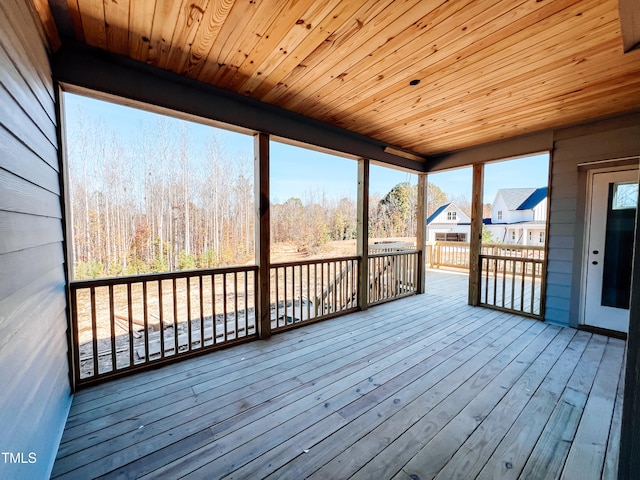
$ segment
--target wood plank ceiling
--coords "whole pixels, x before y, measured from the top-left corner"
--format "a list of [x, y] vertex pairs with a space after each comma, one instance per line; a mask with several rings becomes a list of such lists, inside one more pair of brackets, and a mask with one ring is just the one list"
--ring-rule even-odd
[[426, 156], [456, 150], [492, 141], [640, 109], [640, 49], [623, 55], [617, 0], [235, 0], [49, 0], [62, 38], [68, 37], [345, 128]]

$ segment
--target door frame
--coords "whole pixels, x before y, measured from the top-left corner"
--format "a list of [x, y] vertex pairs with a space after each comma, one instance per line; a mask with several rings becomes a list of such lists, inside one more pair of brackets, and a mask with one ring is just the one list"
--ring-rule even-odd
[[[613, 165], [606, 167], [588, 169], [586, 181], [585, 210], [582, 248], [581, 259], [581, 274], [579, 298], [579, 305], [578, 326], [589, 328], [589, 325], [585, 323], [586, 301], [587, 275], [589, 260], [589, 246], [591, 223], [593, 187], [594, 174], [611, 173], [630, 170], [638, 170], [640, 176], [640, 166], [638, 157], [631, 157], [625, 160], [623, 164]], [[616, 162], [616, 160], [611, 160], [611, 162]]]

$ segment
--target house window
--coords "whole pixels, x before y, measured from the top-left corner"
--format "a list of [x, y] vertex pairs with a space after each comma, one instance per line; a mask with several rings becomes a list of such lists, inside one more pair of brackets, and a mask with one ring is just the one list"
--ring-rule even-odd
[[502, 220], [502, 211], [498, 211], [497, 214], [497, 218], [498, 220]]
[[457, 212], [453, 211], [449, 211], [448, 213], [447, 211], [447, 219], [450, 221], [456, 221], [457, 217]]
[[516, 234], [515, 230], [512, 230], [511, 233], [511, 237], [512, 241], [515, 241], [516, 237]]
[[532, 241], [533, 236], [533, 232], [529, 231], [531, 232], [528, 232], [528, 240], [531, 241]]
[[541, 231], [539, 234], [539, 243], [544, 243], [545, 239], [545, 236], [544, 232]]

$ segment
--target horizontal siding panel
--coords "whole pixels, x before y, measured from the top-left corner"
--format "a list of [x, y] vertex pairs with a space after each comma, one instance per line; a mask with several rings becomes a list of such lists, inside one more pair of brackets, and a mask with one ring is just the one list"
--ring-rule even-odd
[[546, 295], [547, 293], [547, 299], [551, 297], [557, 298], [561, 298], [566, 300], [570, 300], [571, 296], [571, 287], [567, 286], [553, 285], [553, 288], [547, 288]]
[[563, 309], [546, 308], [545, 313], [545, 321], [549, 322], [567, 326], [569, 325], [569, 314], [568, 303], [567, 308]]
[[[34, 466], [29, 465], [19, 466], [14, 470], [17, 478], [22, 478], [18, 473], [21, 469], [24, 473], [23, 478], [46, 478], [52, 461], [43, 454], [52, 448], [46, 437], [53, 439], [60, 437], [61, 424], [58, 419], [67, 415], [70, 405], [70, 390], [66, 380], [67, 370], [63, 363], [47, 361], [66, 346], [65, 335], [55, 334], [47, 336], [47, 343], [32, 336], [33, 347], [28, 355], [16, 356], [21, 362], [11, 374], [5, 388], [18, 392], [27, 392], [23, 397], [14, 396], [7, 406], [8, 419], [3, 426], [8, 438], [16, 439], [16, 445], [11, 447], [23, 451], [35, 451], [43, 465], [36, 465], [45, 475], [34, 475]], [[65, 316], [65, 312], [60, 312], [56, 318], [55, 332], [60, 332]], [[32, 422], [25, 422], [23, 418], [29, 418]], [[47, 315], [54, 315], [53, 310]], [[32, 373], [38, 371], [38, 376]], [[35, 345], [36, 341], [42, 345]]]
[[573, 259], [573, 249], [552, 248], [554, 249], [549, 249], [548, 254], [549, 264], [553, 264], [561, 262], [564, 263], [572, 263]]
[[23, 323], [30, 322], [38, 322], [42, 324], [48, 310], [48, 306], [52, 304], [62, 305], [66, 304], [64, 288], [64, 271], [62, 265], [57, 265], [49, 271], [44, 271], [30, 282], [7, 297], [0, 299], [0, 312], [5, 312], [0, 318], [0, 354], [6, 344], [16, 342], [15, 336], [19, 334]]
[[574, 235], [576, 228], [576, 223], [562, 224], [554, 223], [550, 223], [549, 228], [549, 232], [550, 237], [557, 236], [561, 236]]
[[577, 200], [573, 196], [568, 198], [554, 198], [550, 203], [550, 208], [551, 212], [558, 211], [571, 211], [575, 212], [577, 209]]
[[578, 163], [575, 159], [569, 158], [563, 158], [563, 156], [555, 153], [554, 157], [554, 161], [552, 165], [552, 175], [571, 174], [576, 174], [577, 176]]
[[[10, 131], [39, 156], [51, 165], [57, 165], [57, 152], [55, 146], [40, 129], [39, 130], [32, 120], [4, 87], [0, 84], [0, 124]], [[48, 124], [41, 127], [45, 130], [55, 130], [54, 124]]]
[[11, 231], [13, 235], [8, 235], [0, 236], [0, 254], [8, 253], [57, 242], [63, 242], [63, 234], [61, 220], [54, 218], [30, 215], [0, 210], [0, 231]]
[[0, 210], [13, 211], [27, 214], [61, 218], [61, 209], [59, 196], [28, 182], [21, 178], [0, 168]]
[[576, 211], [552, 211], [550, 215], [550, 222], [554, 223], [575, 224], [576, 222]]
[[59, 167], [53, 80], [47, 51], [29, 3], [22, 0], [1, 0], [0, 5], [0, 382], [3, 398], [0, 419], [3, 451], [37, 452], [37, 463], [21, 465], [0, 465], [0, 478], [49, 478], [70, 405], [70, 390], [66, 332], [67, 303], [65, 291], [63, 228], [61, 217]]
[[29, 81], [33, 91], [38, 92], [42, 89], [47, 96], [36, 95], [44, 105], [51, 104], [49, 108], [53, 108], [54, 93], [52, 75], [47, 52], [43, 46], [42, 39], [25, 2], [10, 0], [0, 2], [0, 11], [6, 15], [0, 15], [0, 31], [5, 33], [0, 40], [5, 47], [18, 68]]
[[52, 144], [56, 144], [56, 139], [55, 122], [44, 109], [41, 102], [37, 101], [25, 80], [18, 71], [5, 50], [0, 43], [0, 83], [4, 86], [7, 91], [11, 92], [17, 103], [21, 105], [26, 113], [45, 135]]
[[567, 236], [559, 235], [554, 235], [549, 237], [549, 249], [553, 249], [557, 248], [562, 249], [573, 249], [575, 240], [573, 236], [565, 235]]
[[57, 195], [60, 195], [59, 177], [58, 170], [44, 161], [6, 130], [0, 126], [0, 167], [45, 189]]
[[[29, 388], [26, 382], [30, 382], [32, 387], [36, 387], [35, 383], [42, 380], [38, 376], [28, 375], [28, 371], [40, 372], [47, 369], [46, 365], [41, 364], [43, 358], [48, 358], [52, 352], [62, 348], [66, 349], [66, 342], [58, 329], [52, 329], [36, 319], [31, 319], [31, 321], [22, 323], [20, 334], [15, 336], [15, 341], [3, 346], [2, 359], [9, 365], [14, 365], [13, 369], [4, 369], [0, 374], [0, 382], [7, 391], [21, 391], [25, 394], [20, 398], [11, 398], [3, 408], [8, 408], [11, 418], [20, 418], [24, 413], [24, 408], [29, 406], [28, 402], [35, 403], [31, 395], [37, 394], [38, 388]], [[64, 304], [60, 310], [58, 304], [52, 304], [47, 309], [45, 313], [48, 317], [56, 319], [50, 327], [61, 327], [63, 335], [65, 325], [63, 321], [65, 309]], [[38, 365], [38, 369], [33, 369], [34, 364]]]
[[0, 256], [0, 271], [4, 273], [0, 278], [0, 299], [7, 297], [43, 274], [47, 273], [55, 267], [63, 264], [63, 249], [61, 243], [56, 243], [5, 254]]
[[565, 150], [570, 157], [575, 163], [583, 163], [587, 162], [609, 160], [631, 156], [640, 155], [640, 125], [632, 125], [607, 131], [590, 133], [591, 134], [556, 142], [556, 147], [561, 159]]
[[568, 307], [569, 299], [568, 299], [547, 295], [546, 300], [546, 308], [558, 310], [564, 310]]
[[573, 263], [569, 261], [556, 261], [550, 260], [547, 270], [549, 273], [571, 274], [573, 270]]
[[571, 186], [577, 185], [577, 172], [567, 172], [569, 173], [552, 174], [552, 188], [558, 189], [556, 193], [560, 193], [564, 190]]
[[558, 199], [576, 199], [578, 192], [578, 187], [577, 183], [565, 185], [558, 184], [556, 183], [552, 190], [552, 202]]
[[[549, 271], [547, 277], [547, 288], [554, 288], [555, 285], [564, 286], [570, 286], [572, 279], [572, 274], [560, 273], [553, 271]], [[549, 262], [550, 266], [553, 262]]]

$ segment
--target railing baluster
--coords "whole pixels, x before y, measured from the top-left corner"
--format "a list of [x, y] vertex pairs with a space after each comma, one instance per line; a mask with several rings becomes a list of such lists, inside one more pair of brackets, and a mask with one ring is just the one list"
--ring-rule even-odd
[[91, 287], [90, 293], [91, 311], [92, 344], [93, 352], [93, 375], [97, 375], [100, 373], [98, 369], [98, 359], [99, 355], [98, 348], [98, 342], [96, 310], [96, 296], [95, 287]]
[[[204, 320], [204, 279], [203, 275], [199, 275], [199, 300], [200, 318], [201, 324]], [[187, 351], [192, 350], [192, 321], [190, 318], [187, 324]]]
[[223, 273], [223, 326], [224, 324], [223, 333], [223, 341], [227, 341], [228, 337], [228, 330], [227, 326], [228, 322], [227, 293], [227, 273]]
[[530, 313], [534, 314], [534, 307], [535, 291], [536, 269], [536, 264], [532, 264], [533, 269], [532, 267], [531, 286], [531, 292], [530, 309]]
[[240, 335], [239, 330], [238, 306], [238, 281], [237, 272], [234, 272], [234, 304], [235, 334], [235, 338], [238, 339]]
[[245, 336], [249, 335], [249, 316], [248, 293], [248, 272], [244, 272], [244, 309], [245, 315], [244, 313], [245, 327]]
[[147, 362], [149, 361], [149, 350], [148, 313], [148, 289], [147, 282], [143, 280], [142, 284], [143, 288], [143, 312], [144, 334], [145, 357], [144, 361]]
[[[127, 308], [128, 318], [129, 340], [129, 367], [132, 367], [134, 364], [134, 339], [133, 316], [132, 289], [132, 284], [127, 282]], [[76, 305], [75, 301], [72, 301], [72, 305]]]
[[526, 269], [525, 271], [525, 267], [523, 264], [523, 270], [521, 278], [521, 288], [522, 292], [520, 302], [520, 311], [524, 313], [524, 308], [525, 290], [526, 286], [525, 279], [525, 275]]
[[164, 358], [165, 354], [164, 335], [164, 327], [163, 304], [163, 297], [162, 280], [158, 280], [158, 293], [159, 315], [160, 347], [160, 358]]
[[[173, 315], [174, 343], [174, 350], [176, 356], [179, 351], [178, 318], [178, 313], [177, 290], [176, 280], [174, 277], [172, 280]], [[190, 288], [190, 279], [188, 278], [186, 279], [187, 285], [186, 284], [187, 292], [187, 324], [191, 325], [190, 324], [191, 319]]]
[[484, 298], [485, 298], [484, 302], [488, 304], [489, 294], [489, 266], [490, 262], [488, 258], [483, 258], [482, 261], [486, 263], [485, 264], [486, 270], [482, 270], [486, 272], [485, 279], [485, 287]]
[[[213, 329], [211, 336], [211, 344], [214, 345], [218, 342], [218, 321], [216, 317], [216, 279], [217, 275], [211, 273], [211, 325]], [[201, 319], [200, 324], [200, 348], [204, 347], [204, 319]]]
[[115, 325], [115, 315], [114, 296], [113, 285], [109, 285], [108, 289], [109, 299], [109, 311], [110, 333], [111, 352], [112, 364], [112, 371], [118, 370], [117, 369], [116, 338]]
[[493, 297], [493, 303], [495, 306], [496, 302], [497, 288], [498, 266], [498, 260], [494, 258], [494, 276]]
[[306, 276], [307, 288], [307, 319], [308, 321], [311, 317], [311, 296], [310, 291], [311, 293], [310, 274], [310, 267], [311, 267], [308, 263], [306, 266], [307, 278]]
[[511, 292], [512, 292], [511, 297], [511, 301], [510, 305], [512, 310], [514, 307], [515, 293], [515, 289], [516, 269], [516, 262], [512, 262], [512, 270], [511, 277], [512, 275], [511, 282]]
[[299, 285], [300, 317], [300, 321], [304, 321], [303, 307], [304, 309], [303, 300], [303, 266], [299, 264]]
[[503, 260], [502, 263], [502, 304], [501, 306], [505, 307], [506, 291], [506, 278], [507, 264], [507, 260]]

